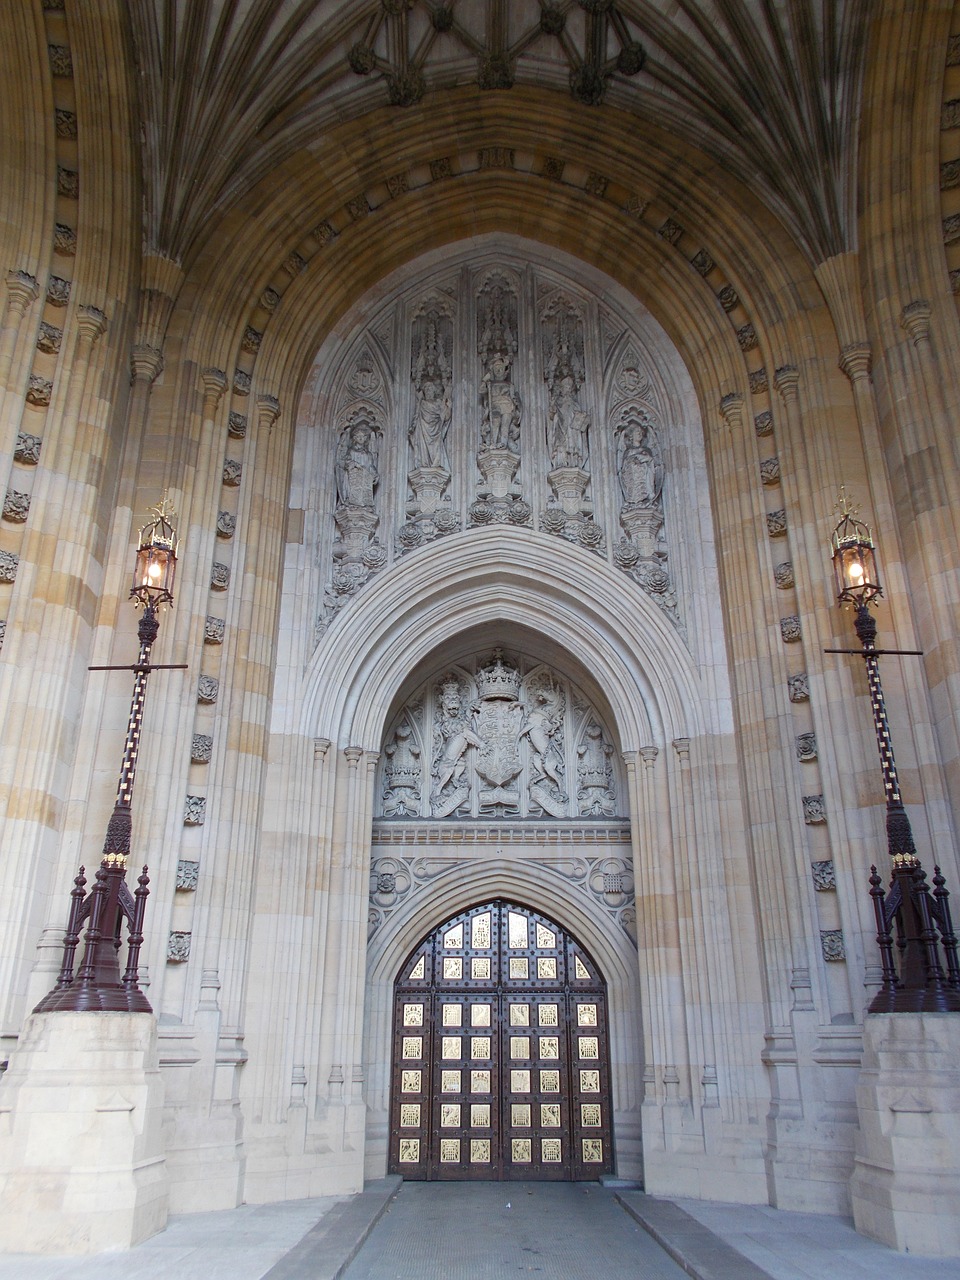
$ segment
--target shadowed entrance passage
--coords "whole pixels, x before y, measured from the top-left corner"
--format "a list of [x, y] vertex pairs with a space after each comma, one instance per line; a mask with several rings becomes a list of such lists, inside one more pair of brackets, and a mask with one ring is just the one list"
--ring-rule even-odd
[[390, 1211], [383, 1216], [345, 1274], [345, 1280], [494, 1280], [504, 1277], [536, 1277], [540, 1280], [595, 1280], [599, 1277], [629, 1277], [633, 1280], [681, 1280], [685, 1273], [615, 1200], [612, 1193], [596, 1185], [561, 1183], [473, 1183], [405, 1183]]

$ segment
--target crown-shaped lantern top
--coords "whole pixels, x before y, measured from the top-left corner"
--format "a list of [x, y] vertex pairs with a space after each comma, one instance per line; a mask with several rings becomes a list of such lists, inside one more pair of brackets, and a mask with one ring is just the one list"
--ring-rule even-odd
[[135, 569], [131, 597], [142, 605], [155, 608], [160, 605], [172, 603], [178, 546], [176, 532], [172, 519], [176, 514], [165, 492], [158, 505], [150, 510], [154, 517], [140, 528]]
[[512, 701], [518, 701], [521, 676], [518, 670], [503, 663], [502, 649], [496, 648], [493, 654], [493, 661], [476, 672], [476, 682], [478, 695], [481, 700], [492, 699], [508, 699]]
[[856, 508], [852, 507], [846, 495], [845, 488], [841, 486], [836, 509], [841, 517], [833, 532], [831, 540], [833, 561], [839, 602], [853, 604], [859, 607], [866, 606], [874, 599], [883, 595], [877, 570], [875, 545], [869, 527], [857, 517]]

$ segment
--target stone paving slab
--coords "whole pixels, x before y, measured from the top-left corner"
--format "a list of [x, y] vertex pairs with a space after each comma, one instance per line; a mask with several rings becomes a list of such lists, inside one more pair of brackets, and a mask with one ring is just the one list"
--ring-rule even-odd
[[[344, 1280], [499, 1280], [513, 1276], [534, 1280], [617, 1280], [684, 1280], [684, 1272], [640, 1225], [624, 1212], [612, 1193], [596, 1184], [544, 1183], [406, 1183], [344, 1274]], [[314, 1275], [304, 1269], [295, 1280]]]
[[614, 1193], [619, 1203], [683, 1269], [686, 1274], [698, 1280], [771, 1280], [770, 1274], [704, 1226], [678, 1205], [668, 1200], [657, 1200], [638, 1191], [619, 1191]]
[[305, 1235], [301, 1241], [266, 1273], [262, 1280], [299, 1280], [302, 1276], [314, 1280], [339, 1280], [401, 1188], [402, 1180], [398, 1175], [366, 1183], [363, 1192], [335, 1206]]

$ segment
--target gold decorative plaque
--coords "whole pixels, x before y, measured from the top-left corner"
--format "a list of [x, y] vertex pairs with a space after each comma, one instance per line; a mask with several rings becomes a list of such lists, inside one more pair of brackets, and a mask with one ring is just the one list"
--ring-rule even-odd
[[557, 959], [554, 957], [540, 957], [537, 961], [537, 975], [539, 979], [544, 980], [557, 979]]
[[528, 922], [526, 917], [513, 912], [508, 912], [508, 946], [512, 949], [524, 949], [529, 945]]
[[440, 1139], [440, 1159], [442, 1163], [458, 1163], [460, 1159], [460, 1139]]
[[579, 1026], [597, 1026], [597, 1005], [593, 1003], [587, 1004], [582, 1004], [578, 1003], [577, 1007], [578, 1015], [577, 1020]]
[[418, 1163], [420, 1158], [420, 1139], [402, 1138], [399, 1145], [399, 1158], [401, 1163]]
[[442, 1007], [442, 1024], [446, 1027], [457, 1027], [461, 1026], [462, 1014], [462, 1006], [458, 1004], [449, 1004], [445, 1003]]
[[529, 976], [529, 966], [527, 958], [523, 957], [511, 957], [509, 961], [509, 977], [513, 979], [526, 980]]
[[400, 1108], [400, 1121], [401, 1127], [409, 1127], [418, 1128], [420, 1124], [420, 1120], [421, 1108], [420, 1104], [403, 1104]]
[[588, 969], [583, 963], [578, 954], [575, 958], [575, 976], [577, 980], [589, 980], [591, 976]]
[[541, 1157], [543, 1163], [557, 1163], [561, 1162], [561, 1140], [557, 1138], [543, 1138], [541, 1141]]
[[463, 961], [461, 957], [444, 957], [442, 966], [443, 974], [443, 978], [447, 980], [458, 980], [463, 978]]
[[542, 924], [538, 923], [536, 927], [536, 946], [540, 949], [551, 949], [557, 947], [557, 939], [555, 933]]
[[409, 980], [423, 980], [425, 977], [425, 955], [421, 955], [415, 964], [409, 975]]
[[490, 1163], [490, 1158], [491, 1144], [489, 1139], [471, 1139], [470, 1144], [470, 1159], [472, 1163]]
[[424, 1008], [423, 1004], [405, 1004], [403, 1010], [403, 1026], [414, 1026], [418, 1027], [423, 1025], [423, 1012]]
[[558, 1005], [554, 1003], [547, 1003], [539, 1005], [539, 1024], [542, 1026], [559, 1026], [558, 1013]]
[[579, 1056], [584, 1059], [595, 1059], [599, 1058], [598, 1038], [594, 1036], [579, 1036]]
[[526, 1093], [530, 1092], [530, 1070], [511, 1070], [511, 1091], [514, 1092]]
[[525, 1004], [512, 1004], [510, 1007], [510, 1013], [509, 1020], [511, 1026], [529, 1026], [529, 1005]]
[[540, 1080], [540, 1091], [544, 1093], [559, 1093], [560, 1089], [560, 1080], [559, 1071], [552, 1069], [541, 1070], [539, 1074]]
[[510, 1055], [512, 1059], [528, 1059], [530, 1056], [530, 1037], [524, 1036], [514, 1036], [510, 1038]]
[[593, 1163], [602, 1162], [603, 1157], [602, 1150], [602, 1140], [595, 1138], [584, 1139], [582, 1141], [583, 1163]]
[[539, 1056], [544, 1059], [559, 1059], [559, 1039], [555, 1036], [539, 1036]]
[[472, 947], [476, 949], [485, 949], [491, 946], [491, 917], [490, 912], [485, 912], [474, 917], [472, 921]]
[[461, 1046], [462, 1038], [458, 1036], [444, 1036], [442, 1039], [442, 1058], [455, 1060], [461, 1058]]
[[471, 1025], [475, 1027], [487, 1027], [491, 1026], [491, 1008], [490, 1004], [484, 1003], [473, 1004], [471, 1011]]
[[560, 1127], [560, 1105], [556, 1103], [540, 1104], [540, 1121], [541, 1127]]
[[444, 935], [443, 940], [444, 949], [455, 949], [462, 948], [464, 944], [463, 940], [464, 930], [463, 922], [448, 930]]
[[489, 1070], [472, 1070], [470, 1074], [471, 1078], [471, 1093], [485, 1093], [489, 1094], [491, 1091], [491, 1074]]
[[474, 1060], [486, 1060], [491, 1058], [491, 1037], [487, 1036], [474, 1036], [471, 1041], [471, 1058]]
[[451, 1092], [458, 1093], [461, 1091], [461, 1072], [458, 1070], [444, 1070], [441, 1074], [441, 1091], [447, 1093]]
[[582, 1070], [579, 1072], [580, 1080], [580, 1091], [586, 1093], [600, 1093], [599, 1071], [595, 1070]]
[[474, 1103], [470, 1105], [470, 1123], [472, 1127], [489, 1127], [491, 1113], [490, 1104], [478, 1104]]
[[440, 1121], [441, 1127], [446, 1127], [459, 1128], [461, 1120], [461, 1108], [460, 1104], [455, 1104], [445, 1103], [441, 1105], [441, 1117]]
[[601, 1109], [599, 1104], [591, 1103], [583, 1103], [580, 1108], [581, 1114], [581, 1123], [583, 1127], [600, 1127], [601, 1123]]
[[490, 957], [473, 957], [471, 961], [471, 977], [475, 980], [489, 980], [491, 976], [491, 962]]
[[419, 1093], [421, 1089], [421, 1072], [418, 1070], [404, 1070], [401, 1074], [401, 1092], [406, 1093]]
[[511, 1125], [514, 1127], [530, 1127], [531, 1123], [531, 1108], [530, 1104], [511, 1104]]
[[405, 1036], [402, 1040], [402, 1055], [403, 1059], [410, 1060], [420, 1059], [422, 1056], [422, 1037], [418, 1036]]
[[523, 1139], [514, 1138], [511, 1142], [511, 1149], [512, 1159], [514, 1163], [527, 1163], [531, 1162], [532, 1156], [532, 1144], [530, 1139], [523, 1138]]

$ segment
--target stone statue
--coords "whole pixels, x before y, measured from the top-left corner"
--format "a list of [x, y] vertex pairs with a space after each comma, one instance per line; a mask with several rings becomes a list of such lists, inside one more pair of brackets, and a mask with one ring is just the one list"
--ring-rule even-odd
[[352, 422], [342, 433], [337, 452], [335, 467], [338, 505], [349, 508], [374, 509], [374, 491], [379, 479], [377, 456], [377, 431], [363, 419]]
[[588, 450], [588, 431], [590, 424], [590, 415], [583, 409], [579, 399], [575, 379], [569, 372], [562, 375], [551, 400], [547, 433], [550, 458], [553, 468], [584, 468], [587, 462]]
[[414, 468], [442, 468], [449, 473], [450, 465], [446, 449], [446, 437], [450, 425], [452, 411], [450, 398], [441, 380], [427, 377], [418, 390], [416, 407], [410, 429], [409, 436], [413, 458]]
[[469, 793], [469, 786], [464, 777], [466, 766], [464, 757], [469, 746], [480, 747], [484, 745], [471, 727], [463, 706], [463, 692], [459, 681], [451, 676], [442, 682], [439, 689], [439, 703], [435, 717], [434, 730], [435, 751], [432, 770], [434, 783], [431, 798], [433, 817], [446, 817], [463, 803]]
[[520, 738], [527, 737], [531, 748], [532, 782], [545, 777], [550, 779], [557, 787], [561, 786], [560, 774], [562, 766], [554, 738], [562, 720], [563, 700], [561, 692], [551, 686], [543, 686], [537, 689], [530, 704], [525, 707], [525, 718], [520, 731]]
[[633, 506], [650, 506], [657, 502], [662, 484], [662, 473], [659, 461], [656, 441], [651, 428], [636, 415], [632, 414], [622, 427], [618, 460], [618, 475], [625, 505]]
[[489, 366], [483, 376], [480, 391], [482, 410], [481, 441], [485, 449], [507, 449], [515, 453], [519, 451], [519, 426], [522, 414], [522, 402], [519, 392], [511, 381], [511, 359], [505, 352], [495, 351], [490, 358]]
[[590, 722], [587, 727], [584, 738], [577, 748], [578, 762], [578, 808], [581, 816], [608, 816], [616, 811], [616, 794], [613, 785], [611, 757], [614, 749], [604, 740], [601, 728], [596, 722]]
[[383, 809], [385, 816], [414, 816], [420, 813], [420, 749], [412, 739], [413, 732], [410, 724], [403, 720], [396, 730], [393, 741], [385, 746]]

